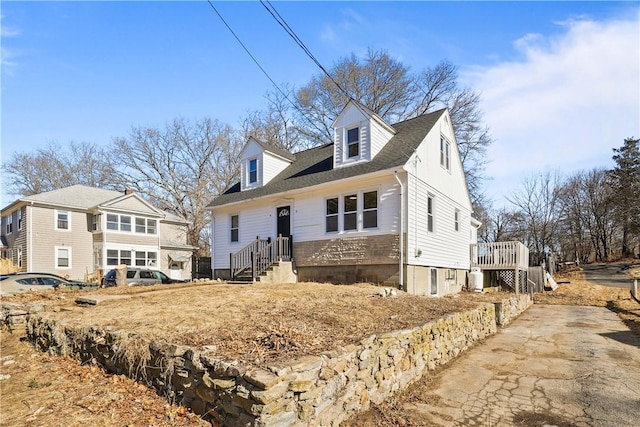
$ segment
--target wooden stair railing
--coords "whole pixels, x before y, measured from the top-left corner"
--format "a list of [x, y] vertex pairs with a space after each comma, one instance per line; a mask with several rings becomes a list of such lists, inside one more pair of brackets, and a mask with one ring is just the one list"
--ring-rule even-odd
[[255, 281], [277, 262], [291, 260], [291, 237], [278, 236], [273, 242], [270, 238], [265, 240], [258, 237], [238, 252], [230, 255], [230, 267], [232, 280], [234, 280], [242, 273], [250, 270], [252, 280]]

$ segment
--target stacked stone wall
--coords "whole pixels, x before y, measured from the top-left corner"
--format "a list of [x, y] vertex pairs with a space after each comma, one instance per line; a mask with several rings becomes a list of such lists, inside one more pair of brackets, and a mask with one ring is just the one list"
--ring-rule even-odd
[[154, 342], [146, 342], [138, 336], [108, 329], [70, 327], [58, 323], [44, 313], [30, 316], [27, 325], [28, 336], [41, 347], [102, 365], [112, 372], [132, 376], [154, 387], [169, 399], [188, 407], [198, 414], [207, 414], [225, 426], [304, 426], [317, 425], [336, 426], [347, 418], [376, 404], [417, 380], [428, 371], [448, 362], [480, 340], [496, 332], [498, 326], [496, 307], [500, 304], [503, 319], [511, 319], [528, 305], [522, 295], [497, 304], [485, 304], [475, 309], [450, 315], [418, 327], [371, 336], [358, 343], [315, 356], [310, 356], [265, 367], [245, 366], [238, 361], [224, 360], [216, 356], [214, 348], [197, 349]]

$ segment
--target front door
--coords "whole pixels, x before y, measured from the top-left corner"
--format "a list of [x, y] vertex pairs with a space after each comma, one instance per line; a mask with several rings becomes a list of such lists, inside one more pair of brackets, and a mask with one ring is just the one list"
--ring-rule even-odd
[[291, 223], [290, 206], [277, 207], [277, 236], [290, 237], [291, 233], [290, 229]]

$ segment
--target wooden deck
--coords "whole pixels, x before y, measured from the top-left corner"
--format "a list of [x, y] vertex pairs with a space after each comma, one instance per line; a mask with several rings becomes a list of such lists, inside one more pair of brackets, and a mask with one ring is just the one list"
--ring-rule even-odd
[[496, 276], [500, 278], [502, 282], [514, 289], [516, 293], [524, 292], [529, 288], [527, 274], [528, 274], [529, 254], [528, 248], [520, 242], [516, 241], [508, 242], [479, 243], [471, 245], [471, 267], [480, 269], [486, 272], [494, 271]]
[[529, 250], [525, 245], [517, 241], [511, 241], [509, 242], [477, 243], [471, 245], [471, 267], [476, 267], [485, 270], [527, 270], [529, 262]]

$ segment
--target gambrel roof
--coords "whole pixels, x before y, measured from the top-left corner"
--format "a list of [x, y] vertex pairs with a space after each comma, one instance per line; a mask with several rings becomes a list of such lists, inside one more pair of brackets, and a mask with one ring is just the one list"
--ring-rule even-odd
[[393, 129], [397, 132], [382, 149], [371, 161], [358, 163], [348, 167], [334, 168], [333, 162], [334, 150], [334, 144], [329, 144], [300, 152], [293, 155], [294, 162], [264, 186], [250, 190], [240, 191], [240, 183], [236, 184], [212, 201], [208, 206], [210, 208], [266, 196], [368, 174], [405, 165], [426, 136], [445, 112], [446, 108], [392, 125]]

